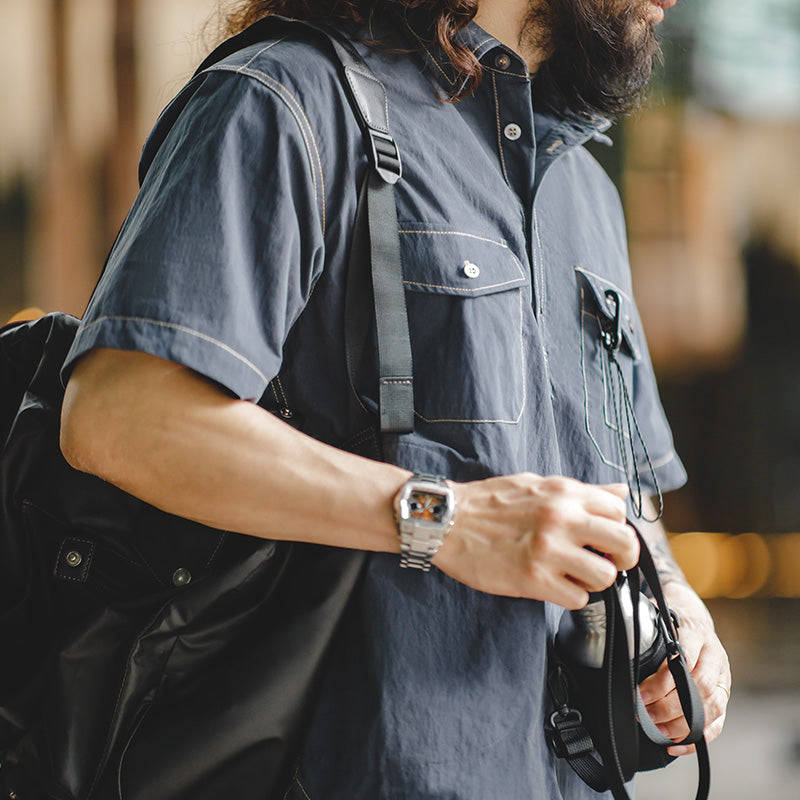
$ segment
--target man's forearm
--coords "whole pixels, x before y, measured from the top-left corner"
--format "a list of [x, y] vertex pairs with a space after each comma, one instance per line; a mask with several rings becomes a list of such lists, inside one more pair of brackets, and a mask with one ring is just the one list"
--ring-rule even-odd
[[[692, 588], [674, 557], [668, 540], [666, 531], [661, 521], [651, 522], [639, 519], [637, 526], [649, 548], [666, 597], [676, 611], [690, 611], [701, 618], [705, 622], [713, 627], [713, 621], [703, 602]], [[643, 516], [650, 519], [655, 518], [655, 508], [650, 498], [643, 498]]]
[[370, 550], [395, 551], [399, 549], [390, 500], [409, 473], [386, 463], [364, 459], [303, 436], [255, 404], [233, 399], [199, 376], [178, 365], [140, 353], [99, 351], [90, 354], [77, 365], [66, 391], [62, 427], [62, 449], [74, 467], [96, 474], [161, 509], [215, 527], [262, 537], [305, 541]]

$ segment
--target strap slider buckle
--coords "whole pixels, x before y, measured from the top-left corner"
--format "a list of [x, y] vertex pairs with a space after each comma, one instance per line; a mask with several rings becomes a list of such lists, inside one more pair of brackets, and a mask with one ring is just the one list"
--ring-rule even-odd
[[394, 139], [389, 135], [371, 127], [366, 130], [369, 136], [370, 152], [370, 162], [384, 181], [389, 184], [395, 184], [400, 178], [402, 174], [402, 166], [399, 151]]
[[545, 725], [545, 734], [553, 752], [559, 758], [577, 758], [592, 752], [594, 748], [592, 740], [583, 726], [583, 720], [580, 711], [563, 705], [550, 716], [549, 724]]

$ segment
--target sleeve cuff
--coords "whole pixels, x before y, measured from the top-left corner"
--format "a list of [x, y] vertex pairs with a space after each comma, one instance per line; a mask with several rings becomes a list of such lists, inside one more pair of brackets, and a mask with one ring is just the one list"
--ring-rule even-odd
[[208, 335], [184, 325], [141, 317], [105, 316], [94, 320], [80, 328], [62, 369], [61, 379], [65, 384], [77, 360], [92, 349], [101, 347], [144, 352], [180, 364], [220, 384], [241, 399], [256, 401], [261, 397], [279, 368], [279, 364], [271, 365], [265, 370], [228, 345]]

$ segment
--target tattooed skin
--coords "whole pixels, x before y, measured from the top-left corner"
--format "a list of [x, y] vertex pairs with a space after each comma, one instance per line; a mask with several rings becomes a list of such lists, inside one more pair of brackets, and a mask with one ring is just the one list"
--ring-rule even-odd
[[[649, 548], [657, 571], [664, 588], [672, 583], [678, 583], [686, 586], [690, 585], [674, 558], [667, 537], [666, 531], [660, 521], [650, 522], [643, 519], [636, 522], [637, 526]], [[643, 496], [642, 501], [643, 518], [654, 518], [656, 514], [652, 500]]]

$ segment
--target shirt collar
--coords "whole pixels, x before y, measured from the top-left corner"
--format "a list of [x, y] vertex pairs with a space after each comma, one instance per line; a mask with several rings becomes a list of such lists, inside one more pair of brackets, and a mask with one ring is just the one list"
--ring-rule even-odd
[[[482, 29], [475, 22], [471, 22], [456, 34], [456, 40], [472, 51], [476, 59], [481, 62], [483, 68], [528, 80], [527, 68], [520, 56]], [[448, 96], [458, 92], [465, 82], [464, 76], [456, 70], [439, 45], [433, 42], [422, 32], [422, 28], [407, 22], [409, 34], [415, 45], [420, 48], [426, 63], [426, 69]]]
[[[544, 126], [547, 132], [542, 136], [537, 136], [538, 144], [551, 149], [554, 155], [561, 149], [565, 150], [593, 138], [609, 145], [612, 141], [604, 134], [611, 126], [611, 122], [604, 117], [581, 114], [565, 109], [558, 109], [552, 106], [547, 110], [543, 110], [537, 116], [550, 117], [549, 124]], [[527, 66], [520, 56], [472, 21], [457, 33], [456, 39], [470, 49], [485, 71], [528, 80]], [[461, 90], [465, 79], [453, 66], [440, 47], [426, 38], [419, 27], [407, 22], [409, 33], [416, 46], [420, 47], [428, 70], [436, 82], [448, 96]]]

